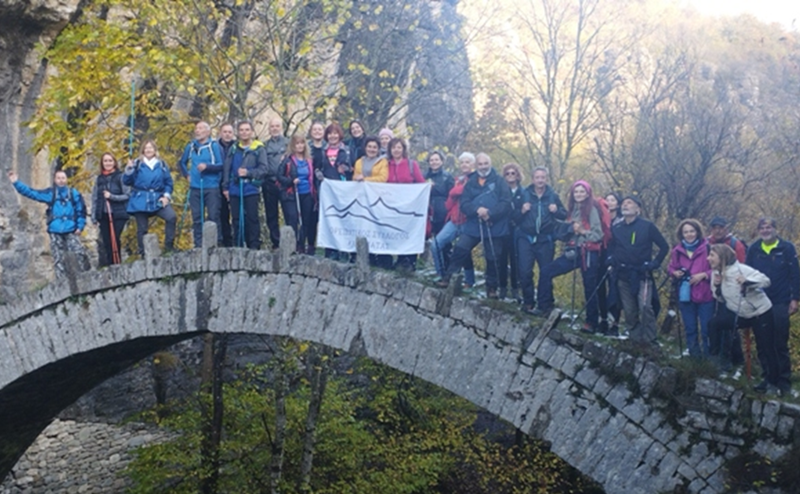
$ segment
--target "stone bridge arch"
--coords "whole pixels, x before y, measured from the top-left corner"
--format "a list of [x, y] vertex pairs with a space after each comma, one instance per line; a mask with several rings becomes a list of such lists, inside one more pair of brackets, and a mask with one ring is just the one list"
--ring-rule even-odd
[[727, 418], [722, 425], [710, 414], [689, 411], [675, 418], [659, 390], [675, 382], [674, 371], [566, 333], [541, 331], [519, 317], [391, 273], [369, 270], [364, 257], [354, 266], [312, 257], [239, 249], [206, 249], [147, 259], [55, 283], [0, 309], [0, 470], [5, 477], [19, 457], [57, 413], [104, 379], [159, 349], [206, 331], [279, 335], [316, 342], [360, 354], [454, 392], [530, 434], [550, 442], [555, 453], [603, 485], [608, 493], [666, 492], [684, 484], [693, 492], [720, 492], [724, 485], [724, 458], [753, 445], [766, 453], [787, 451], [800, 433], [800, 408], [774, 402], [748, 401], [742, 393], [710, 380], [698, 383], [698, 399]]

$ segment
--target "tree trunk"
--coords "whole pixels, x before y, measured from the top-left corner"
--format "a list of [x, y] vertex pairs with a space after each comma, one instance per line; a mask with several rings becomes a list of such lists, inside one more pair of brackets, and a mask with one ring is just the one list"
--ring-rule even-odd
[[324, 347], [312, 347], [308, 356], [307, 373], [311, 389], [308, 412], [306, 420], [302, 451], [300, 483], [299, 488], [300, 492], [307, 493], [312, 492], [310, 483], [316, 439], [316, 429], [330, 368], [329, 350]]
[[281, 481], [287, 421], [286, 408], [287, 378], [286, 374], [287, 370], [286, 367], [289, 356], [281, 349], [276, 356], [279, 362], [276, 367], [275, 378], [275, 435], [271, 449], [272, 454], [270, 464], [270, 493], [277, 494], [280, 492], [279, 486]]
[[217, 490], [219, 477], [219, 453], [222, 433], [224, 405], [223, 400], [222, 374], [227, 350], [227, 335], [223, 334], [216, 338], [210, 333], [204, 336], [204, 345], [203, 362], [201, 378], [201, 394], [211, 393], [211, 409], [207, 408], [205, 399], [201, 400], [203, 411], [203, 439], [201, 447], [201, 479], [200, 492], [204, 494], [215, 494]]

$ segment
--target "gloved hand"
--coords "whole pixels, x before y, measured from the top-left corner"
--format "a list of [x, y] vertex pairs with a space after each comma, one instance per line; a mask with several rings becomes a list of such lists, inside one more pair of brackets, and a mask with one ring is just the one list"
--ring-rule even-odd
[[642, 264], [642, 270], [646, 272], [651, 272], [656, 270], [660, 267], [657, 264], [652, 261], [648, 261]]

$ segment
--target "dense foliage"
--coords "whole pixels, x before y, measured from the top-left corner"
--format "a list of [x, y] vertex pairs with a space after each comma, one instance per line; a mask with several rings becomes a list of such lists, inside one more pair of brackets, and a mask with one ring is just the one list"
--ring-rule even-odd
[[[527, 440], [510, 447], [494, 440], [514, 432], [510, 429], [490, 435], [474, 429], [477, 410], [466, 402], [424, 382], [364, 360], [347, 379], [347, 373], [331, 379], [324, 394], [310, 488], [314, 493], [475, 493], [479, 492], [512, 493], [601, 492], [538, 443]], [[242, 494], [269, 491], [276, 422], [274, 366], [250, 367], [225, 386], [225, 417], [218, 491]], [[142, 448], [127, 471], [137, 484], [130, 491], [136, 493], [198, 493], [200, 480], [208, 473], [202, 471], [200, 453], [202, 419], [197, 399], [170, 405], [169, 413], [158, 424], [174, 434], [170, 440]], [[280, 491], [286, 493], [299, 492], [299, 466], [310, 387], [305, 379], [290, 379], [290, 389], [286, 397], [287, 431]]]

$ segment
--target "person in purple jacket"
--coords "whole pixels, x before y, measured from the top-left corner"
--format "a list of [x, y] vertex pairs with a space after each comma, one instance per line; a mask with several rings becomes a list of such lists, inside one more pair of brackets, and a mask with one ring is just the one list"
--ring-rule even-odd
[[677, 286], [680, 311], [684, 326], [690, 356], [698, 358], [708, 357], [710, 351], [709, 342], [708, 323], [714, 314], [714, 299], [711, 287], [711, 267], [708, 260], [709, 247], [699, 222], [694, 219], [683, 219], [677, 229], [678, 244], [672, 248], [668, 272], [674, 279]]

